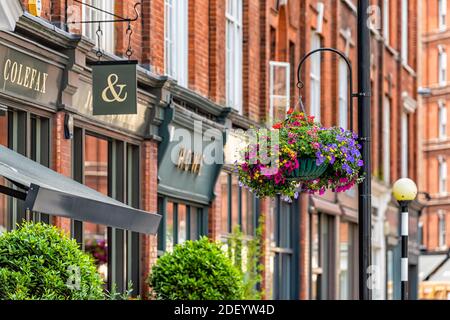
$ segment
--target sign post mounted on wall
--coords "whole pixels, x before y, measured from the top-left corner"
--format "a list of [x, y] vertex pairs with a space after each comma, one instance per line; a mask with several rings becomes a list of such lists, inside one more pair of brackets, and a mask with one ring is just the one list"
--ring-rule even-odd
[[106, 115], [129, 114], [137, 114], [137, 61], [133, 60], [126, 60], [122, 61], [100, 61], [91, 63], [93, 76], [93, 115]]

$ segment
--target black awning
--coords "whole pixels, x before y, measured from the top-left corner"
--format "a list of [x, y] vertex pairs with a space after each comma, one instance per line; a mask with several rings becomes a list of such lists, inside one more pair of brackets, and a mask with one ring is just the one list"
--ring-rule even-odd
[[88, 187], [58, 173], [31, 160], [5, 147], [0, 145], [0, 177], [1, 175], [19, 188], [13, 189], [0, 185], [0, 192], [24, 200], [26, 209], [31, 211], [64, 217], [77, 220], [90, 222], [147, 234], [156, 234], [161, 218], [158, 214], [135, 209], [100, 193]]

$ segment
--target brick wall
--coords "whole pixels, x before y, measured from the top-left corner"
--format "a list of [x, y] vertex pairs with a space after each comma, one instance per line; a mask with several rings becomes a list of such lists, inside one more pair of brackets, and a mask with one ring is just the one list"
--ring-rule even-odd
[[[142, 187], [142, 209], [149, 212], [157, 212], [157, 146], [156, 142], [146, 141], [141, 144], [141, 159], [142, 171], [143, 173], [141, 179]], [[141, 235], [141, 291], [145, 297], [148, 297], [149, 289], [145, 281], [151, 270], [151, 266], [156, 262], [157, 256], [157, 236]]]
[[[61, 174], [68, 177], [72, 177], [72, 161], [71, 157], [72, 151], [72, 141], [65, 139], [64, 134], [64, 124], [65, 112], [57, 112], [53, 119], [52, 130], [52, 139], [53, 143], [52, 150], [52, 169]], [[55, 225], [64, 230], [70, 234], [71, 224], [70, 219], [58, 217], [54, 217], [53, 220]]]
[[[450, 163], [449, 124], [444, 138], [439, 136], [439, 102], [445, 104], [448, 110], [450, 103], [450, 88], [447, 71], [447, 78], [444, 84], [439, 84], [439, 45], [443, 48], [449, 58], [450, 50], [449, 25], [450, 21], [447, 13], [447, 29], [439, 30], [438, 0], [429, 0], [426, 5], [422, 5], [422, 10], [420, 18], [421, 24], [421, 32], [420, 37], [421, 45], [420, 58], [422, 62], [420, 86], [431, 89], [431, 95], [422, 97], [419, 107], [423, 115], [420, 131], [422, 139], [420, 144], [423, 160], [419, 167], [422, 171], [420, 189], [429, 192], [433, 199], [421, 218], [423, 224], [424, 244], [428, 251], [438, 251], [442, 249], [439, 245], [438, 212], [447, 217], [447, 235], [450, 235], [449, 224], [450, 205], [448, 201], [448, 192], [441, 193], [439, 189], [439, 157], [444, 158], [449, 165]], [[447, 236], [447, 247], [450, 247], [449, 236]], [[450, 186], [447, 178], [447, 190], [450, 190]], [[447, 111], [447, 123], [449, 114]]]

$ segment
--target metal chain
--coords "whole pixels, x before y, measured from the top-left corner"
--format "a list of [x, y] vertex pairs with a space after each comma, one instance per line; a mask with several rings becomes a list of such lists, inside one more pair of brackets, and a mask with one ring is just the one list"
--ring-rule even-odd
[[101, 50], [101, 38], [103, 35], [103, 31], [101, 29], [101, 25], [99, 22], [98, 27], [98, 28], [96, 32], [97, 38], [97, 48], [96, 55], [98, 58], [100, 60], [103, 54]]
[[128, 47], [126, 53], [128, 59], [131, 59], [132, 53], [133, 55], [133, 50], [131, 44], [131, 39], [133, 32], [131, 27], [131, 23], [128, 23], [128, 29], [127, 27], [126, 33], [128, 36]]

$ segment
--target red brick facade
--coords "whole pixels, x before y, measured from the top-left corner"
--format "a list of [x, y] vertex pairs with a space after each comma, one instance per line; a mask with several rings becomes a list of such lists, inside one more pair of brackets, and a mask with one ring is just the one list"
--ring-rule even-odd
[[448, 54], [450, 46], [449, 28], [450, 22], [447, 15], [444, 27], [439, 25], [439, 9], [437, 0], [432, 0], [422, 7], [423, 13], [421, 28], [420, 40], [421, 48], [421, 61], [423, 61], [420, 86], [429, 89], [431, 94], [422, 97], [420, 106], [422, 118], [420, 127], [422, 139], [420, 147], [422, 160], [421, 169], [424, 174], [420, 176], [421, 189], [427, 191], [432, 198], [424, 212], [421, 221], [423, 225], [423, 247], [430, 252], [447, 250], [450, 246], [450, 211], [448, 175], [441, 181], [444, 177], [439, 170], [440, 162], [449, 163], [450, 159], [449, 132], [448, 123], [440, 133], [442, 124], [448, 121], [448, 112], [444, 116], [440, 112], [440, 106], [448, 108], [450, 99], [450, 87], [448, 77], [448, 70], [445, 79], [439, 79], [439, 72], [440, 66], [439, 55], [440, 51]]
[[[236, 123], [258, 124], [266, 121], [269, 111], [269, 61], [290, 62], [292, 70], [290, 77], [291, 94], [290, 104], [297, 104], [299, 96], [296, 77], [297, 66], [301, 59], [311, 48], [311, 34], [316, 31], [320, 37], [322, 47], [334, 47], [347, 54], [352, 63], [354, 92], [357, 90], [357, 59], [356, 0], [291, 0], [277, 9], [275, 0], [243, 0], [243, 116], [236, 115]], [[408, 140], [408, 177], [418, 180], [418, 137], [415, 131], [418, 119], [415, 110], [417, 79], [416, 75], [418, 56], [417, 6], [415, 1], [410, 1], [408, 27], [409, 31], [407, 63], [402, 63], [400, 58], [401, 44], [401, 23], [399, 17], [401, 1], [390, 1], [390, 19], [389, 42], [385, 41], [380, 29], [374, 28], [372, 32], [372, 116], [372, 161], [373, 183], [382, 185], [388, 190], [391, 183], [401, 176], [401, 114], [409, 105], [408, 124], [410, 134]], [[222, 106], [226, 104], [225, 67], [226, 21], [225, 14], [226, 0], [189, 0], [188, 19], [188, 89]], [[158, 75], [164, 75], [164, 0], [141, 0], [140, 19], [132, 23], [133, 36], [132, 41], [133, 57], [145, 68]], [[333, 55], [324, 52], [321, 59], [321, 121], [324, 126], [337, 125], [339, 120], [339, 60]], [[297, 298], [308, 299], [310, 289], [309, 214], [311, 198], [302, 194], [299, 214], [299, 293]], [[142, 209], [149, 211], [157, 211], [157, 141], [145, 141], [141, 143], [142, 183]], [[66, 175], [71, 176], [70, 141], [63, 139], [64, 112], [55, 115], [54, 126], [53, 169]], [[341, 209], [357, 210], [356, 205], [356, 196], [343, 195], [338, 197], [328, 192], [323, 201], [340, 208], [338, 212], [322, 212], [335, 216], [334, 225], [339, 226], [340, 221], [346, 221]], [[44, 0], [41, 18], [63, 27], [65, 23], [65, 0]], [[221, 235], [221, 193], [218, 185], [215, 200], [209, 208], [209, 236], [217, 241]], [[142, 236], [142, 275], [147, 274], [157, 257], [157, 237]], [[385, 99], [389, 99], [391, 107], [390, 140], [390, 150], [385, 150], [382, 140], [382, 107]], [[124, 56], [128, 46], [126, 31], [127, 25], [115, 23], [116, 55]], [[306, 63], [302, 72], [302, 80], [305, 85], [301, 93], [308, 112], [310, 97], [310, 64]], [[125, 1], [116, 1], [115, 14], [133, 17], [135, 0]], [[383, 182], [383, 154], [390, 153], [390, 180]], [[265, 271], [270, 269], [270, 242], [266, 241], [264, 247]], [[270, 275], [266, 271], [263, 283], [268, 296], [272, 286]], [[269, 211], [269, 199], [261, 203], [261, 215], [267, 215]], [[357, 101], [354, 99], [354, 128], [357, 128]], [[272, 226], [266, 223], [265, 234], [267, 239]], [[330, 295], [330, 299], [337, 298], [338, 286]], [[61, 219], [57, 219], [58, 225], [66, 229], [67, 225]], [[322, 21], [321, 16], [319, 3], [324, 5]], [[433, 168], [434, 164], [425, 161], [425, 167]], [[381, 6], [383, 2], [374, 0], [372, 4]], [[142, 291], [147, 293], [147, 287], [141, 282]], [[338, 276], [336, 272], [331, 277], [334, 281]], [[68, 0], [69, 5], [79, 5]], [[431, 125], [429, 131], [435, 130], [435, 126]], [[433, 63], [432, 56], [426, 60]]]

